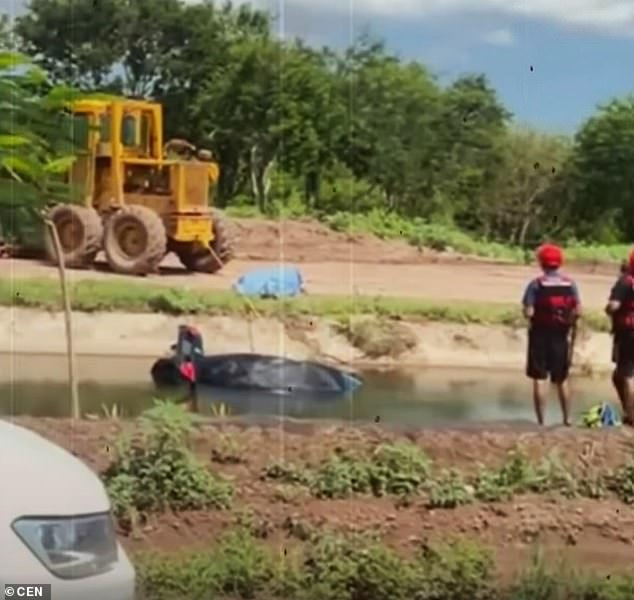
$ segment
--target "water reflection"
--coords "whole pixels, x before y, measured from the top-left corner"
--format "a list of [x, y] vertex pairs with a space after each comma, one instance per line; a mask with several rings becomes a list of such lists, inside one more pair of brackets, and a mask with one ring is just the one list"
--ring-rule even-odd
[[[212, 404], [224, 402], [232, 415], [284, 415], [295, 418], [375, 421], [377, 416], [382, 423], [417, 426], [488, 421], [533, 421], [533, 414], [530, 383], [516, 372], [438, 369], [418, 369], [396, 373], [366, 372], [364, 387], [352, 396], [335, 398], [302, 396], [296, 398], [256, 392], [241, 392], [203, 388], [200, 393], [201, 412], [210, 414]], [[151, 404], [154, 397], [166, 395], [143, 380], [150, 377], [144, 369], [139, 371], [136, 384], [128, 372], [123, 383], [118, 383], [106, 365], [108, 380], [100, 382], [92, 371], [91, 380], [80, 384], [80, 398], [84, 413], [103, 414], [114, 406], [126, 416], [134, 416]], [[0, 415], [69, 416], [70, 395], [66, 384], [53, 381], [15, 381], [0, 382]], [[598, 380], [573, 380], [575, 412], [579, 413], [588, 406], [598, 401], [614, 400], [609, 382], [607, 378]], [[553, 390], [548, 408], [548, 422], [559, 422], [558, 402]]]

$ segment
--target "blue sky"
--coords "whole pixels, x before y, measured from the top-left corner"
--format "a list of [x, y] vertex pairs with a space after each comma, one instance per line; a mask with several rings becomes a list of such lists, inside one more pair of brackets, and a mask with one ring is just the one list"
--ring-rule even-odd
[[484, 72], [518, 121], [554, 131], [573, 132], [600, 105], [615, 97], [634, 92], [634, 69], [630, 62], [634, 54], [634, 0], [320, 0], [260, 0], [260, 4], [265, 5], [284, 17], [279, 26], [285, 35], [299, 34], [316, 43], [343, 44], [366, 26], [402, 56], [424, 62], [445, 81], [467, 72]]
[[[444, 82], [467, 72], [484, 72], [518, 121], [554, 131], [573, 132], [594, 110], [597, 104], [634, 91], [634, 69], [630, 62], [634, 54], [634, 0], [255, 0], [256, 4], [271, 9], [280, 16], [277, 26], [281, 36], [300, 35], [313, 44], [344, 45], [367, 26], [373, 34], [385, 38], [389, 47], [405, 58], [419, 60], [427, 64]], [[23, 10], [24, 0], [0, 0], [0, 11], [14, 14]]]

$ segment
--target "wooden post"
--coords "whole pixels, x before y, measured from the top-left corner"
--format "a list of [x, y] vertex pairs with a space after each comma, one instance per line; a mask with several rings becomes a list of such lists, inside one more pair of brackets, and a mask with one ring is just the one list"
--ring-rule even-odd
[[48, 219], [44, 220], [50, 232], [57, 258], [60, 285], [64, 309], [67, 348], [68, 370], [68, 376], [71, 393], [71, 415], [72, 419], [77, 419], [81, 418], [80, 409], [78, 385], [75, 373], [75, 358], [73, 346], [72, 319], [71, 305], [66, 283], [66, 275], [61, 244], [58, 233], [54, 224], [51, 220]]

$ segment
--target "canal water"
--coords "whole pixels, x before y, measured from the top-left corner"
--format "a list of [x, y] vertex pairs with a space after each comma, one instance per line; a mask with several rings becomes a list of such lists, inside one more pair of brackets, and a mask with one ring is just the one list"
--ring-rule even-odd
[[[201, 412], [211, 414], [223, 413], [232, 416], [284, 416], [303, 419], [338, 419], [412, 426], [426, 426], [471, 424], [481, 422], [529, 422], [534, 420], [530, 384], [521, 371], [500, 371], [465, 369], [418, 368], [392, 372], [364, 372], [365, 385], [354, 395], [333, 400], [299, 398], [209, 389], [201, 391]], [[131, 417], [152, 405], [153, 399], [169, 397], [166, 393], [156, 389], [150, 379], [149, 370], [154, 358], [90, 356], [78, 357], [77, 369], [80, 380], [80, 399], [83, 414], [104, 415], [116, 410], [119, 415]], [[67, 370], [64, 358], [57, 355], [0, 355], [0, 416], [28, 415], [60, 417], [69, 415], [70, 395], [66, 382]], [[596, 379], [572, 379], [574, 408], [577, 415], [590, 405], [603, 401], [616, 402], [607, 376]], [[559, 409], [554, 389], [548, 408], [548, 423], [559, 422]]]

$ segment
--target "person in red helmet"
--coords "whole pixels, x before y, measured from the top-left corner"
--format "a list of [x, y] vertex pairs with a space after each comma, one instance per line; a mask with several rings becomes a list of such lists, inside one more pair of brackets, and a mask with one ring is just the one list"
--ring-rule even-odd
[[557, 387], [564, 426], [570, 426], [570, 393], [567, 381], [571, 364], [571, 346], [570, 334], [581, 312], [580, 296], [576, 283], [570, 278], [562, 274], [559, 270], [563, 262], [563, 252], [557, 245], [545, 244], [537, 250], [537, 259], [543, 273], [531, 281], [526, 287], [522, 301], [524, 315], [529, 321], [526, 374], [533, 382], [533, 395], [535, 411], [538, 424], [543, 426], [546, 396], [545, 383], [548, 377]]
[[615, 364], [615, 368], [612, 375], [612, 382], [621, 402], [623, 413], [623, 423], [630, 426], [634, 426], [634, 249], [630, 254], [627, 269], [621, 269], [621, 274], [611, 290], [606, 308], [606, 312], [612, 319], [613, 351], [612, 359]]

